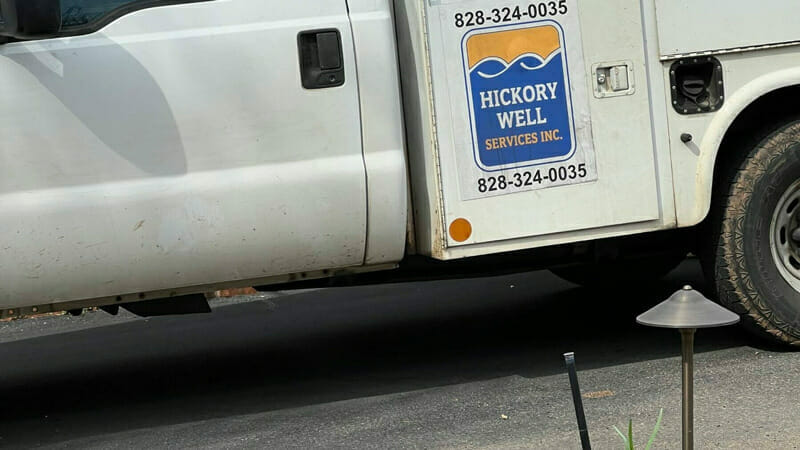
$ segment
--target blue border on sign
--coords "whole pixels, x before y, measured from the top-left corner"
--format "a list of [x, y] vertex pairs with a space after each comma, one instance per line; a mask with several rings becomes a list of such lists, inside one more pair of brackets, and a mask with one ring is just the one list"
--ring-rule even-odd
[[[463, 74], [466, 89], [467, 103], [469, 107], [470, 129], [473, 153], [473, 159], [477, 167], [484, 172], [496, 172], [563, 162], [568, 161], [575, 155], [578, 143], [575, 126], [574, 111], [572, 96], [572, 85], [570, 76], [565, 35], [564, 29], [559, 22], [551, 19], [542, 20], [503, 25], [494, 25], [489, 27], [477, 28], [470, 30], [462, 36], [461, 45]], [[572, 135], [572, 148], [567, 156], [562, 159], [544, 161], [527, 164], [523, 163], [496, 169], [488, 169], [483, 167], [479, 161], [476, 145], [477, 136], [475, 130], [473, 109], [471, 92], [471, 87], [468, 78], [469, 69], [465, 53], [465, 40], [479, 31], [513, 27], [521, 29], [530, 24], [543, 24], [550, 23], [558, 27], [564, 63], [564, 70], [567, 81], [566, 91], [568, 92], [568, 112]]]

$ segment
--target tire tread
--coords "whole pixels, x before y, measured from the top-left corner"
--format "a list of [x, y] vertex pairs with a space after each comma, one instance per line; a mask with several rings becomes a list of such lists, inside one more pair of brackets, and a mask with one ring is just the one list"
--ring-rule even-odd
[[743, 325], [751, 331], [765, 338], [800, 347], [800, 328], [783, 320], [776, 315], [758, 292], [749, 274], [744, 257], [744, 217], [753, 198], [754, 186], [759, 180], [768, 175], [768, 171], [775, 159], [780, 158], [790, 145], [796, 143], [800, 132], [800, 122], [791, 121], [764, 135], [756, 145], [745, 145], [741, 154], [740, 163], [734, 167], [723, 192], [712, 207], [711, 229], [710, 254], [713, 263], [712, 278], [720, 302], [743, 317]]

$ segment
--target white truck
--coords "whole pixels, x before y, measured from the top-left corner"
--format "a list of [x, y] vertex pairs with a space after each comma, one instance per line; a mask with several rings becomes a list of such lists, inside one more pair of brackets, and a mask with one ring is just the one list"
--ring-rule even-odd
[[224, 287], [258, 286], [347, 275], [346, 282], [363, 282], [494, 273], [546, 266], [565, 278], [585, 284], [641, 282], [662, 276], [690, 251], [701, 256], [714, 295], [743, 316], [753, 330], [784, 343], [800, 345], [800, 34], [798, 1], [619, 0], [0, 0], [0, 314], [2, 318], [96, 306], [112, 311], [122, 305], [142, 314], [198, 310], [197, 294]]

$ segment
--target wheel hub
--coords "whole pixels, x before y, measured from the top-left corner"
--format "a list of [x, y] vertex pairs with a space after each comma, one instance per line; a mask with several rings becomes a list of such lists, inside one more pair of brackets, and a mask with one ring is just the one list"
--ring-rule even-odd
[[784, 193], [778, 201], [773, 217], [770, 230], [771, 231], [770, 242], [772, 253], [779, 271], [785, 280], [797, 290], [800, 290], [800, 180], [791, 185]]

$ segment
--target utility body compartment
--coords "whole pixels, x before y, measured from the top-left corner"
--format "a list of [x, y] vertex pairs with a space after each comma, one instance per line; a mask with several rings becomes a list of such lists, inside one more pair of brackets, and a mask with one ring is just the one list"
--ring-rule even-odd
[[[797, 0], [771, 0], [762, 4], [742, 0], [721, 2], [689, 0], [655, 0], [659, 33], [658, 35], [661, 57], [666, 59], [676, 56], [711, 51], [731, 50], [759, 46], [778, 46], [797, 42], [800, 37], [797, 28]], [[782, 14], [775, 13], [782, 10]]]
[[639, 1], [579, 2], [574, 0], [519, 2], [480, 0], [407, 0], [397, 3], [398, 35], [405, 99], [418, 251], [443, 260], [587, 239], [636, 223], [642, 231], [674, 226], [674, 211], [662, 187], [669, 172], [659, 173], [657, 159], [670, 156], [657, 154], [651, 108], [651, 95], [643, 27], [613, 24], [640, 24], [644, 21]]

